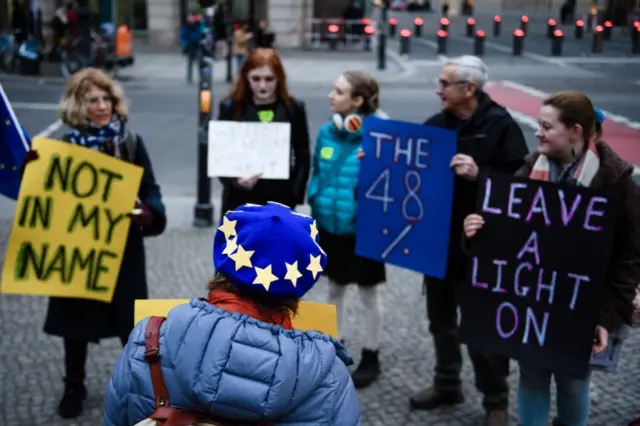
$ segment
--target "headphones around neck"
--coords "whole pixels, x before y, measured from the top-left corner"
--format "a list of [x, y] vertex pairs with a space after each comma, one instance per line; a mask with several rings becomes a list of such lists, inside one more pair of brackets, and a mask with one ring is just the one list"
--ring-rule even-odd
[[344, 117], [337, 113], [333, 115], [332, 120], [335, 126], [339, 130], [345, 130], [350, 133], [355, 133], [359, 131], [362, 126], [363, 116], [359, 114], [351, 114]]

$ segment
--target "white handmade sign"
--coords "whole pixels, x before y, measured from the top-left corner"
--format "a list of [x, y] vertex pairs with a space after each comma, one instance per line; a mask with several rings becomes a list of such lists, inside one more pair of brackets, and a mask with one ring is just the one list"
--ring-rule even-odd
[[249, 122], [219, 121], [210, 121], [209, 125], [208, 148], [208, 176], [213, 177], [248, 177], [262, 172], [261, 179], [289, 179], [291, 155], [290, 140], [291, 128], [290, 123], [271, 123]]

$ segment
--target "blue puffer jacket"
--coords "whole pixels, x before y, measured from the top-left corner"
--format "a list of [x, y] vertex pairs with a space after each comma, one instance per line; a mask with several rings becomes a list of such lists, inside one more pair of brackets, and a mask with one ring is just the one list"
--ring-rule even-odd
[[[343, 345], [322, 333], [286, 330], [279, 326], [264, 323], [239, 313], [232, 313], [214, 306], [201, 299], [194, 299], [188, 304], [179, 306], [171, 310], [160, 331], [160, 355], [164, 378], [172, 406], [188, 410], [205, 410], [216, 416], [244, 422], [271, 421], [278, 425], [296, 426], [321, 425], [359, 426], [361, 422], [360, 408], [356, 392], [346, 366], [353, 362]], [[148, 365], [144, 359], [145, 346], [144, 335], [148, 320], [142, 320], [132, 332], [128, 343], [120, 356], [108, 386], [103, 426], [131, 426], [148, 417], [154, 410], [154, 397]]]
[[[357, 153], [362, 144], [362, 129], [355, 133], [350, 133], [345, 130], [338, 129], [331, 121], [321, 127], [316, 141], [312, 175], [308, 189], [308, 203], [311, 207], [312, 215], [317, 222], [318, 227], [337, 235], [354, 235], [356, 231], [356, 222], [357, 204], [356, 195], [360, 166], [360, 162], [357, 158]], [[338, 171], [334, 171], [334, 164], [341, 160], [343, 152], [349, 154]], [[389, 118], [380, 110], [375, 115], [382, 118]]]

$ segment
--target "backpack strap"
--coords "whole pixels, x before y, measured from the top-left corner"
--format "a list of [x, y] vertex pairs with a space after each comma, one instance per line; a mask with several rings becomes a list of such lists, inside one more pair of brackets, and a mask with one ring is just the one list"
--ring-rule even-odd
[[131, 130], [127, 130], [126, 134], [122, 143], [124, 145], [126, 152], [126, 160], [133, 164], [136, 164], [136, 156], [138, 144], [138, 134]]
[[155, 397], [156, 409], [151, 417], [157, 420], [166, 420], [171, 413], [170, 402], [167, 389], [164, 381], [159, 353], [159, 345], [160, 329], [166, 318], [157, 316], [150, 317], [145, 332], [145, 361], [149, 364], [151, 379]]

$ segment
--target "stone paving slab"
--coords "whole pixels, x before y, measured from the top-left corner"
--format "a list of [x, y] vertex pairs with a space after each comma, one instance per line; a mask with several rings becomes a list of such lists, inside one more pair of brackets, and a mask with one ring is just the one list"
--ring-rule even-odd
[[[62, 352], [60, 339], [47, 336], [41, 331], [46, 307], [46, 298], [0, 295], [0, 419], [2, 426], [94, 426], [100, 423], [103, 406], [104, 391], [120, 349], [118, 341], [113, 339], [91, 346], [87, 369], [89, 396], [84, 414], [75, 421], [62, 421], [56, 417], [55, 410], [62, 388]], [[389, 266], [389, 281], [382, 290], [386, 310], [382, 352], [383, 375], [377, 383], [359, 393], [365, 425], [441, 425], [481, 425], [482, 414], [479, 395], [473, 388], [473, 378], [466, 352], [463, 374], [466, 403], [455, 408], [438, 410], [430, 413], [409, 411], [407, 399], [413, 393], [429, 382], [434, 363], [432, 341], [427, 331], [424, 302], [421, 292], [421, 279], [417, 274]], [[148, 275], [151, 298], [181, 298], [204, 294], [207, 279], [212, 272], [210, 249], [213, 230], [190, 228], [186, 226], [171, 227], [163, 236], [147, 240]], [[624, 351], [619, 373], [594, 375], [594, 405], [590, 426], [621, 426], [640, 412], [640, 386], [637, 379], [640, 367], [633, 354], [640, 349], [640, 334], [634, 333]], [[363, 312], [356, 289], [352, 287], [348, 294], [347, 325], [344, 334], [356, 359], [363, 340]], [[308, 295], [309, 300], [326, 301], [327, 284], [323, 279]], [[3, 219], [0, 223], [0, 251], [5, 252], [10, 222]], [[513, 362], [511, 382], [513, 387], [517, 377], [517, 368]], [[513, 406], [511, 412], [512, 422], [516, 424]], [[510, 397], [515, 401], [513, 389]]]

